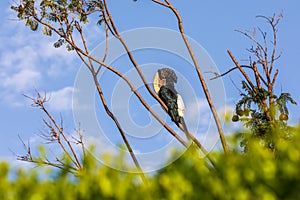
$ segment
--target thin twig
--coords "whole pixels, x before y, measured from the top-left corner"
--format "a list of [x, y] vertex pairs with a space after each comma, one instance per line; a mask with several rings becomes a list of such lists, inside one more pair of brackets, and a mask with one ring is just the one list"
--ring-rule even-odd
[[236, 66], [240, 71], [247, 81], [254, 92], [256, 91], [255, 87], [248, 75], [244, 70], [239, 64], [235, 57], [233, 55], [231, 51], [229, 50], [227, 50], [228, 53], [232, 60]]
[[[76, 45], [73, 39], [67, 38], [51, 25], [43, 21], [38, 18], [35, 18], [38, 22], [47, 27], [53, 31], [66, 40], [72, 47], [83, 55], [92, 60], [105, 67], [123, 79], [129, 85], [131, 89], [141, 102], [150, 112], [170, 133], [171, 134], [181, 143], [185, 146], [188, 147], [188, 143], [187, 145], [182, 138], [176, 133], [165, 123], [160, 119], [150, 107], [143, 99], [140, 95], [139, 97], [137, 91], [133, 86], [131, 82], [121, 73], [105, 63], [88, 54], [87, 54], [80, 48]], [[147, 82], [146, 83], [147, 87], [149, 90], [151, 94], [153, 94], [156, 99], [160, 102], [163, 107], [167, 110], [166, 106], [158, 96], [152, 91]]]
[[[103, 57], [102, 62], [105, 62], [106, 59], [108, 54], [108, 33], [109, 29], [106, 27], [107, 25], [105, 24], [105, 53]], [[95, 74], [96, 74], [96, 77], [100, 71], [100, 70], [102, 67], [102, 65], [100, 64]]]
[[78, 49], [78, 53], [79, 52], [85, 56], [90, 57], [91, 59], [99, 64], [101, 64], [106, 68], [124, 80], [130, 88], [131, 90], [140, 101], [142, 104], [154, 117], [156, 119], [175, 137], [178, 141], [186, 147], [188, 147], [188, 144], [172, 129], [157, 115], [154, 111], [146, 102], [133, 85], [129, 79], [117, 70], [97, 59], [83, 52], [82, 53], [80, 49]]
[[169, 7], [168, 4], [165, 3], [157, 0], [151, 0], [154, 2], [163, 6], [168, 7]]
[[[87, 58], [89, 59], [89, 65], [81, 55], [77, 49], [76, 51], [77, 53], [81, 59], [90, 70], [91, 68], [91, 72], [93, 76], [94, 84], [95, 84], [100, 98], [105, 110], [107, 114], [114, 122], [117, 127], [126, 146], [129, 152], [138, 171], [141, 175], [141, 177], [145, 183], [147, 181], [142, 169], [137, 159], [129, 142], [126, 136], [124, 131], [121, 126], [121, 125], [118, 120], [115, 116], [110, 110], [107, 104], [101, 87], [97, 78], [97, 75], [95, 71], [93, 65], [92, 60], [91, 58]], [[85, 53], [89, 55], [88, 47], [87, 46], [83, 35], [82, 32], [80, 32], [81, 38], [84, 45], [85, 51]]]
[[261, 50], [265, 53], [263, 54], [267, 54], [267, 53], [264, 48], [253, 36], [248, 34], [248, 33], [245, 32], [240, 30], [235, 30], [235, 31], [240, 33], [246, 36], [247, 37], [256, 44], [259, 48]]
[[[77, 166], [80, 170], [81, 169], [81, 165], [76, 153], [75, 152], [69, 140], [64, 133], [60, 127], [56, 122], [52, 116], [47, 110], [44, 106], [43, 103], [41, 107], [44, 112], [45, 112], [48, 117], [52, 122], [55, 126], [56, 128], [63, 137], [71, 151], [76, 161], [73, 160], [72, 156], [70, 156], [70, 157]], [[61, 142], [60, 144], [63, 146]]]
[[271, 85], [273, 86], [275, 83], [277, 76], [279, 72], [279, 70], [277, 68], [273, 78]]
[[[232, 60], [238, 68], [250, 86], [252, 90], [252, 91], [256, 93], [257, 91], [257, 90], [253, 83], [246, 72], [244, 70], [239, 64], [235, 57], [233, 55], [231, 51], [229, 50], [227, 50], [227, 51], [230, 56]], [[270, 114], [268, 108], [268, 106], [266, 102], [266, 99], [262, 99], [263, 108], [266, 114], [266, 117], [269, 119], [270, 118]], [[268, 86], [270, 85], [268, 84], [267, 84]]]
[[178, 23], [178, 28], [189, 53], [192, 59], [199, 78], [201, 84], [207, 100], [212, 113], [217, 127], [220, 138], [224, 152], [228, 152], [229, 151], [225, 138], [224, 132], [218, 115], [216, 109], [214, 105], [209, 91], [207, 86], [203, 75], [200, 69], [200, 67], [189, 42], [185, 33], [184, 30], [182, 23], [182, 18], [177, 9], [171, 4], [169, 0], [165, 0], [166, 4], [158, 3], [160, 2], [156, 0], [152, 0], [153, 2], [168, 8], [173, 12], [177, 19]]
[[[36, 19], [37, 21], [42, 24], [46, 26], [55, 32], [67, 41], [74, 49], [79, 51], [82, 55], [86, 56], [89, 59], [91, 59], [99, 64], [104, 65], [104, 63], [103, 62], [99, 62], [99, 60], [95, 59], [91, 56], [83, 51], [75, 45], [74, 44], [74, 40], [71, 40], [64, 35], [59, 33], [60, 32], [50, 25], [37, 18]], [[188, 146], [181, 137], [180, 137], [167, 125], [158, 117], [144, 101], [138, 94], [135, 89], [131, 87], [132, 91], [136, 94], [142, 103], [151, 113], [161, 124], [163, 124], [166, 129], [180, 142], [185, 146], [187, 147]], [[143, 74], [134, 60], [132, 55], [124, 40], [121, 37], [121, 41], [123, 45], [127, 51], [132, 62], [134, 62], [137, 69], [143, 80], [146, 84], [147, 89], [148, 89], [153, 96], [160, 102], [162, 106], [166, 108], [165, 104], [157, 97], [156, 93], [153, 92], [143, 76]], [[108, 11], [108, 16], [109, 20], [106, 19], [106, 22], [108, 25], [109, 28], [111, 24], [112, 26], [112, 34], [114, 35], [113, 31], [117, 30], [112, 20], [109, 12]], [[110, 68], [111, 71], [118, 75], [126, 81], [128, 84], [128, 80], [124, 79], [125, 77], [121, 74]], [[105, 67], [109, 69], [107, 65]], [[118, 39], [118, 34], [117, 37]]]
[[252, 66], [253, 66], [254, 76], [255, 76], [257, 88], [260, 89], [262, 88], [261, 85], [258, 71], [257, 70], [256, 62], [254, 62]]
[[[238, 67], [234, 67], [225, 72], [221, 74], [219, 74], [216, 72], [207, 72], [205, 73], [210, 73], [215, 74], [215, 77], [213, 77], [209, 80], [213, 80], [221, 77], [226, 75], [232, 71], [235, 71], [233, 70], [238, 69]], [[267, 86], [267, 84], [263, 77], [262, 78], [261, 74], [258, 74], [259, 77], [262, 82]], [[252, 70], [254, 69], [250, 66], [246, 65], [239, 65], [243, 68], [253, 69]]]
[[[76, 166], [77, 166], [80, 170], [81, 166], [80, 162], [70, 142], [61, 128], [52, 116], [48, 111], [44, 105], [44, 104], [47, 100], [46, 97], [46, 93], [45, 96], [42, 98], [40, 94], [40, 93], [37, 94], [37, 98], [35, 99], [26, 95], [24, 95], [24, 96], [33, 100], [35, 105], [41, 108], [51, 122], [52, 122], [59, 133], [59, 135], [63, 136], [64, 139], [72, 153], [73, 157], [71, 156], [63, 144], [58, 137], [58, 141], [64, 151], [69, 157]], [[53, 126], [52, 129], [54, 129]], [[74, 156], [74, 160], [73, 158]]]

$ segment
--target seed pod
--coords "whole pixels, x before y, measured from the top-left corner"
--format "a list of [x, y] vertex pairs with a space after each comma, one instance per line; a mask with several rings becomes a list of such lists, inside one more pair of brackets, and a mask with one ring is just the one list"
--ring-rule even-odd
[[244, 112], [242, 109], [238, 109], [237, 111], [236, 109], [236, 114], [239, 116], [243, 116]]
[[281, 113], [279, 117], [280, 120], [283, 121], [287, 121], [288, 119], [288, 115], [287, 115], [283, 113]]
[[19, 5], [18, 7], [18, 11], [21, 12], [23, 11], [23, 9], [22, 5]]
[[234, 122], [240, 121], [239, 120], [239, 116], [237, 115], [233, 115], [232, 120]]

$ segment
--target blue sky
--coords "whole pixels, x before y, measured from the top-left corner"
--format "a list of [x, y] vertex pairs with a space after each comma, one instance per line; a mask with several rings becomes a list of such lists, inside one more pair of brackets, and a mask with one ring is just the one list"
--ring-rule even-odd
[[[29, 102], [22, 94], [34, 95], [34, 89], [45, 91], [51, 95], [51, 99], [48, 105], [51, 112], [57, 117], [61, 115], [65, 120], [64, 127], [72, 133], [76, 126], [73, 119], [72, 104], [72, 92], [81, 63], [74, 53], [68, 53], [64, 48], [56, 49], [52, 47], [55, 37], [51, 38], [44, 37], [40, 32], [34, 33], [24, 27], [24, 23], [16, 20], [16, 16], [9, 8], [15, 1], [0, 1], [3, 12], [0, 13], [1, 20], [0, 47], [0, 92], [1, 96], [0, 103], [0, 138], [0, 160], [15, 160], [9, 148], [18, 153], [24, 153], [17, 134], [26, 140], [30, 139], [31, 143], [37, 143], [41, 140], [36, 135], [45, 129], [42, 123], [40, 110], [31, 107]], [[278, 38], [278, 50], [284, 53], [275, 65], [279, 70], [279, 76], [276, 87], [276, 91], [290, 92], [296, 101], [300, 103], [300, 96], [298, 84], [299, 65], [296, 58], [300, 55], [300, 28], [299, 24], [300, 18], [299, 8], [300, 2], [296, 0], [270, 0], [240, 1], [236, 0], [220, 1], [215, 0], [207, 1], [193, 1], [189, 2], [176, 0], [172, 1], [182, 15], [184, 27], [187, 35], [195, 40], [207, 51], [217, 68], [222, 72], [234, 66], [226, 52], [229, 48], [238, 60], [244, 64], [242, 60], [247, 59], [249, 55], [245, 49], [249, 47], [250, 43], [247, 39], [238, 33], [234, 32], [235, 29], [248, 30], [258, 26], [266, 27], [263, 20], [255, 18], [256, 15], [272, 16], [273, 14], [282, 12], [284, 16], [279, 26]], [[110, 1], [109, 6], [120, 32], [145, 27], [157, 27], [177, 30], [177, 23], [171, 12], [146, 0], [140, 0], [135, 3], [130, 0]], [[184, 71], [180, 66], [190, 64], [185, 61], [165, 52], [145, 50], [136, 54], [139, 64], [147, 66], [147, 63], [160, 63], [164, 65], [172, 66], [179, 72], [185, 75], [193, 73]], [[225, 89], [227, 106], [232, 106], [237, 99], [239, 93], [232, 83], [230, 77], [238, 87], [242, 76], [235, 72], [223, 78]], [[103, 30], [92, 24], [88, 24], [87, 37], [91, 50], [104, 40]], [[202, 93], [197, 82], [192, 79], [187, 82], [197, 91], [195, 97], [201, 109], [205, 109], [205, 102], [201, 102]], [[147, 114], [140, 114], [139, 108], [129, 106], [130, 110], [136, 113], [136, 120], [141, 126], [148, 124], [141, 118], [147, 118]], [[289, 106], [291, 111], [290, 117], [292, 123], [298, 122], [300, 118], [299, 106]], [[95, 113], [106, 125], [104, 131], [117, 132], [109, 118], [101, 118], [101, 114]], [[143, 146], [151, 151], [152, 143], [162, 144], [161, 137], [157, 137], [147, 145], [137, 143], [136, 146], [139, 152]], [[121, 66], [128, 62], [124, 56], [114, 61], [114, 66]], [[118, 83], [118, 79], [108, 80], [104, 72], [103, 81]], [[118, 137], [110, 136], [110, 140], [116, 143], [120, 141]], [[191, 113], [192, 102], [188, 100], [187, 108]], [[131, 106], [136, 104], [134, 99], [130, 99]], [[97, 110], [101, 110], [101, 106], [96, 105]], [[207, 128], [200, 127], [204, 132]], [[200, 118], [210, 118], [208, 115]], [[153, 102], [150, 97], [147, 101]]]

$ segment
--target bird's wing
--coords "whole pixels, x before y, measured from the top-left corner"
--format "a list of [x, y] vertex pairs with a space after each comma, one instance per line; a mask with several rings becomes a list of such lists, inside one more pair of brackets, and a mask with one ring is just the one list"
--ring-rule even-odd
[[185, 106], [182, 98], [181, 95], [177, 94], [177, 98], [178, 112], [179, 116], [183, 118], [184, 116]]
[[188, 140], [191, 140], [190, 132], [189, 134], [184, 118], [184, 116], [185, 106], [182, 98], [180, 94], [177, 94], [177, 100], [178, 110], [178, 114], [180, 117], [180, 121], [178, 125], [181, 130], [185, 133]]
[[172, 90], [165, 86], [162, 86], [160, 89], [158, 94], [161, 100], [165, 103], [168, 108], [168, 113], [171, 117], [172, 121], [173, 121], [177, 124], [179, 123], [179, 119], [180, 117], [178, 113], [177, 96]]

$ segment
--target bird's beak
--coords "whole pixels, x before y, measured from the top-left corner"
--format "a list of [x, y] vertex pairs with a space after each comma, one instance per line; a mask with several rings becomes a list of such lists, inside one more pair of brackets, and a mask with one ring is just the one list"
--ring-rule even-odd
[[160, 89], [161, 85], [162, 87], [158, 72], [156, 72], [156, 73], [153, 80], [153, 87], [156, 93], [158, 93]]

